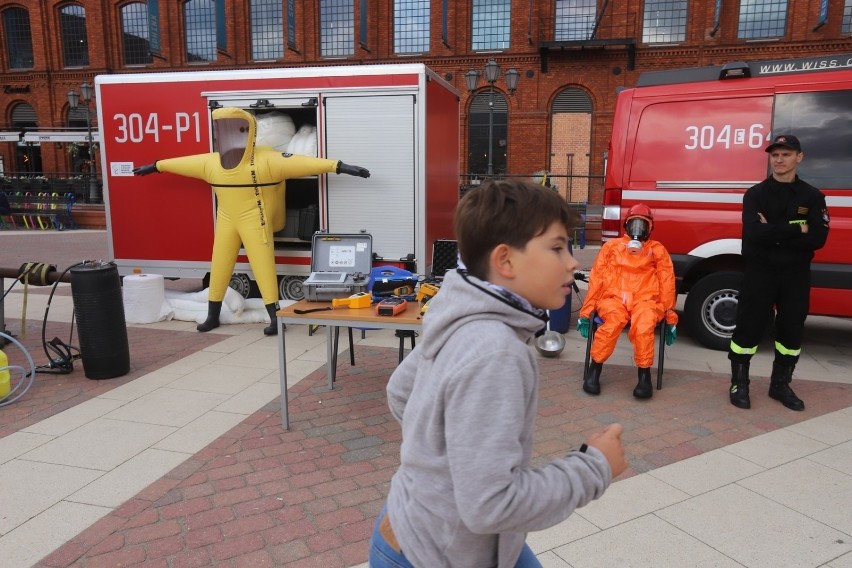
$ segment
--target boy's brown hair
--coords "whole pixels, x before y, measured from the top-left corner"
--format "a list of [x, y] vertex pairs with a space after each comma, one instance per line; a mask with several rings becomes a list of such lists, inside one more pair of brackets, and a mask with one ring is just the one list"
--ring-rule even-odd
[[455, 217], [455, 230], [460, 256], [469, 273], [481, 279], [487, 279], [489, 258], [492, 250], [500, 244], [506, 244], [514, 248], [523, 249], [530, 240], [543, 233], [555, 222], [561, 222], [570, 234], [581, 221], [579, 214], [570, 208], [568, 203], [554, 190], [531, 182], [519, 180], [495, 180], [485, 182], [470, 191], [460, 200]]

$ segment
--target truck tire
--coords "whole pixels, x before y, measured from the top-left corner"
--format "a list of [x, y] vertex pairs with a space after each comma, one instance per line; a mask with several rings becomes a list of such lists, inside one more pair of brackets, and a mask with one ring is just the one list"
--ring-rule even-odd
[[279, 290], [280, 298], [287, 300], [292, 300], [296, 301], [304, 299], [304, 292], [303, 283], [308, 277], [294, 276], [284, 276], [279, 283]]
[[727, 351], [736, 323], [736, 314], [739, 290], [742, 284], [742, 273], [729, 271], [710, 274], [697, 282], [690, 290], [684, 305], [684, 314], [690, 334], [697, 342], [708, 348], [721, 351]]
[[259, 290], [256, 283], [245, 273], [233, 273], [229, 282], [229, 287], [235, 290], [245, 299], [259, 297]]

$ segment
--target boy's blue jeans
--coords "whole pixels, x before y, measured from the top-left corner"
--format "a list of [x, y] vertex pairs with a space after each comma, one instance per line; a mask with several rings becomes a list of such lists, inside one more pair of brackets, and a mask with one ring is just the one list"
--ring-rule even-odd
[[[379, 531], [379, 527], [380, 523], [386, 514], [386, 507], [383, 508], [375, 524], [371, 538], [369, 556], [369, 564], [370, 568], [416, 568], [406, 558], [403, 554], [393, 549], [385, 540]], [[542, 568], [542, 566], [528, 545], [525, 544], [520, 556], [514, 568]]]

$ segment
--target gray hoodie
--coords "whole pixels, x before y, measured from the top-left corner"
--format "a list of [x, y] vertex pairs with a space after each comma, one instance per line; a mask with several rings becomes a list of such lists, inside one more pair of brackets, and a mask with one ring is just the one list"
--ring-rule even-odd
[[482, 281], [459, 271], [450, 271], [424, 317], [421, 341], [391, 376], [387, 389], [390, 410], [402, 426], [401, 466], [392, 479], [388, 500], [388, 517], [405, 556], [418, 568], [454, 567], [485, 568], [513, 568], [520, 554], [528, 531], [541, 530], [562, 522], [576, 509], [601, 496], [611, 481], [611, 470], [602, 452], [590, 447], [585, 454], [575, 451], [536, 470], [530, 467], [538, 391], [538, 368], [535, 355], [526, 343], [545, 324], [544, 318], [512, 299], [507, 298]]

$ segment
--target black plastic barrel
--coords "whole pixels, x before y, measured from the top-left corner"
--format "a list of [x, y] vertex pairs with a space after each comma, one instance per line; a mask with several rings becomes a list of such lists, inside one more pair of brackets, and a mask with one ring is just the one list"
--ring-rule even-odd
[[75, 309], [81, 355], [85, 376], [91, 379], [106, 379], [118, 377], [128, 373], [130, 369], [128, 341], [120, 279], [115, 263], [99, 262], [87, 262], [70, 269], [72, 294]]

